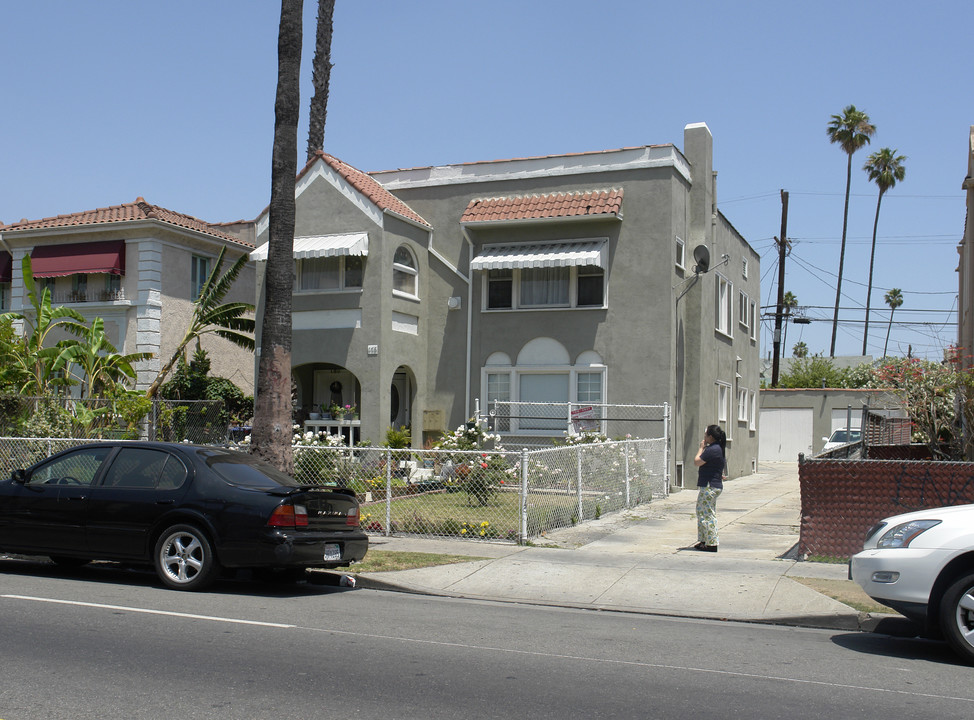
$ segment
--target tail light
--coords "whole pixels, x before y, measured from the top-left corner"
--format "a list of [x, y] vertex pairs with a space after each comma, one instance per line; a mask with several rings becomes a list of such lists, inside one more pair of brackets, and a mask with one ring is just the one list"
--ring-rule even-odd
[[346, 520], [346, 525], [353, 526], [358, 526], [360, 521], [360, 511], [358, 506], [349, 509], [348, 514]]
[[306, 507], [299, 505], [290, 505], [284, 504], [275, 508], [270, 517], [267, 524], [271, 527], [282, 527], [287, 528], [304, 527], [308, 527], [308, 517]]

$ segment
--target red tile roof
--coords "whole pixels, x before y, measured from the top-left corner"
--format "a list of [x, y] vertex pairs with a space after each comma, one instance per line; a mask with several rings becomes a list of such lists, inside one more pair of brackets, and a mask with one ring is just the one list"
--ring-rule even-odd
[[606, 215], [620, 215], [623, 197], [623, 189], [589, 191], [581, 193], [565, 193], [511, 197], [484, 198], [472, 200], [468, 205], [461, 218], [461, 223], [579, 217]]
[[[320, 158], [358, 191], [367, 198], [381, 210], [393, 213], [426, 227], [432, 227], [429, 223], [402, 201], [387, 190], [377, 181], [365, 173], [323, 151], [317, 151], [315, 159]], [[298, 176], [303, 175], [315, 161], [313, 159]]]
[[239, 245], [253, 247], [252, 245], [220, 230], [215, 226], [191, 216], [175, 212], [159, 206], [148, 203], [140, 196], [135, 202], [92, 210], [34, 220], [23, 219], [19, 222], [0, 226], [0, 231], [7, 232], [30, 230], [51, 230], [70, 227], [77, 227], [154, 220], [181, 228], [195, 231]]

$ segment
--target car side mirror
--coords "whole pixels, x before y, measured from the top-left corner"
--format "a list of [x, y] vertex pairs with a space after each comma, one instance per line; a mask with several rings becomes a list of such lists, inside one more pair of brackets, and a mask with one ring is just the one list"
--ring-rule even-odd
[[11, 472], [11, 478], [12, 482], [20, 484], [26, 484], [26, 474], [25, 470], [21, 469], [16, 469]]
[[822, 437], [823, 442], [828, 442], [830, 438], [822, 436], [824, 437]]

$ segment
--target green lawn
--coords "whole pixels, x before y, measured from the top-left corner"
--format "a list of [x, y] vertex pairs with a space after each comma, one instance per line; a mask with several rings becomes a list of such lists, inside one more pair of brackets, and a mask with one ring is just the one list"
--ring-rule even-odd
[[[484, 504], [464, 492], [441, 492], [395, 497], [391, 504], [391, 529], [394, 534], [411, 534], [517, 540], [519, 532], [519, 495], [515, 492], [498, 492]], [[528, 536], [533, 537], [554, 528], [574, 525], [578, 519], [578, 501], [575, 495], [549, 494], [530, 499], [528, 507]], [[384, 500], [371, 503], [363, 503], [361, 524], [368, 532], [379, 533], [385, 532], [386, 506]], [[587, 520], [596, 517], [601, 511], [594, 499], [586, 499], [584, 510]]]

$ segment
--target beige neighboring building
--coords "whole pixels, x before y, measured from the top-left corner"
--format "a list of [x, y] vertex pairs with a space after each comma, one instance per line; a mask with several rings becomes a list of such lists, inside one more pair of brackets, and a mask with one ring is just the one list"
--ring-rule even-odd
[[968, 171], [962, 186], [966, 191], [966, 218], [963, 238], [958, 248], [960, 257], [958, 266], [959, 282], [958, 313], [958, 349], [963, 367], [971, 367], [974, 363], [974, 299], [974, 218], [972, 214], [974, 210], [974, 126], [971, 125], [967, 149]]
[[[37, 285], [50, 287], [53, 304], [72, 307], [88, 320], [103, 317], [107, 336], [120, 353], [151, 352], [154, 358], [137, 365], [137, 390], [147, 389], [182, 338], [192, 317], [193, 303], [222, 249], [227, 248], [226, 267], [254, 245], [229, 233], [237, 228], [213, 224], [148, 203], [141, 196], [135, 202], [65, 215], [0, 225], [0, 311], [31, 312], [22, 277], [23, 256], [30, 254]], [[253, 394], [254, 355], [222, 339], [208, 335], [201, 341], [211, 360], [211, 373], [231, 380], [247, 394]], [[254, 302], [254, 265], [246, 266], [225, 301]]]

